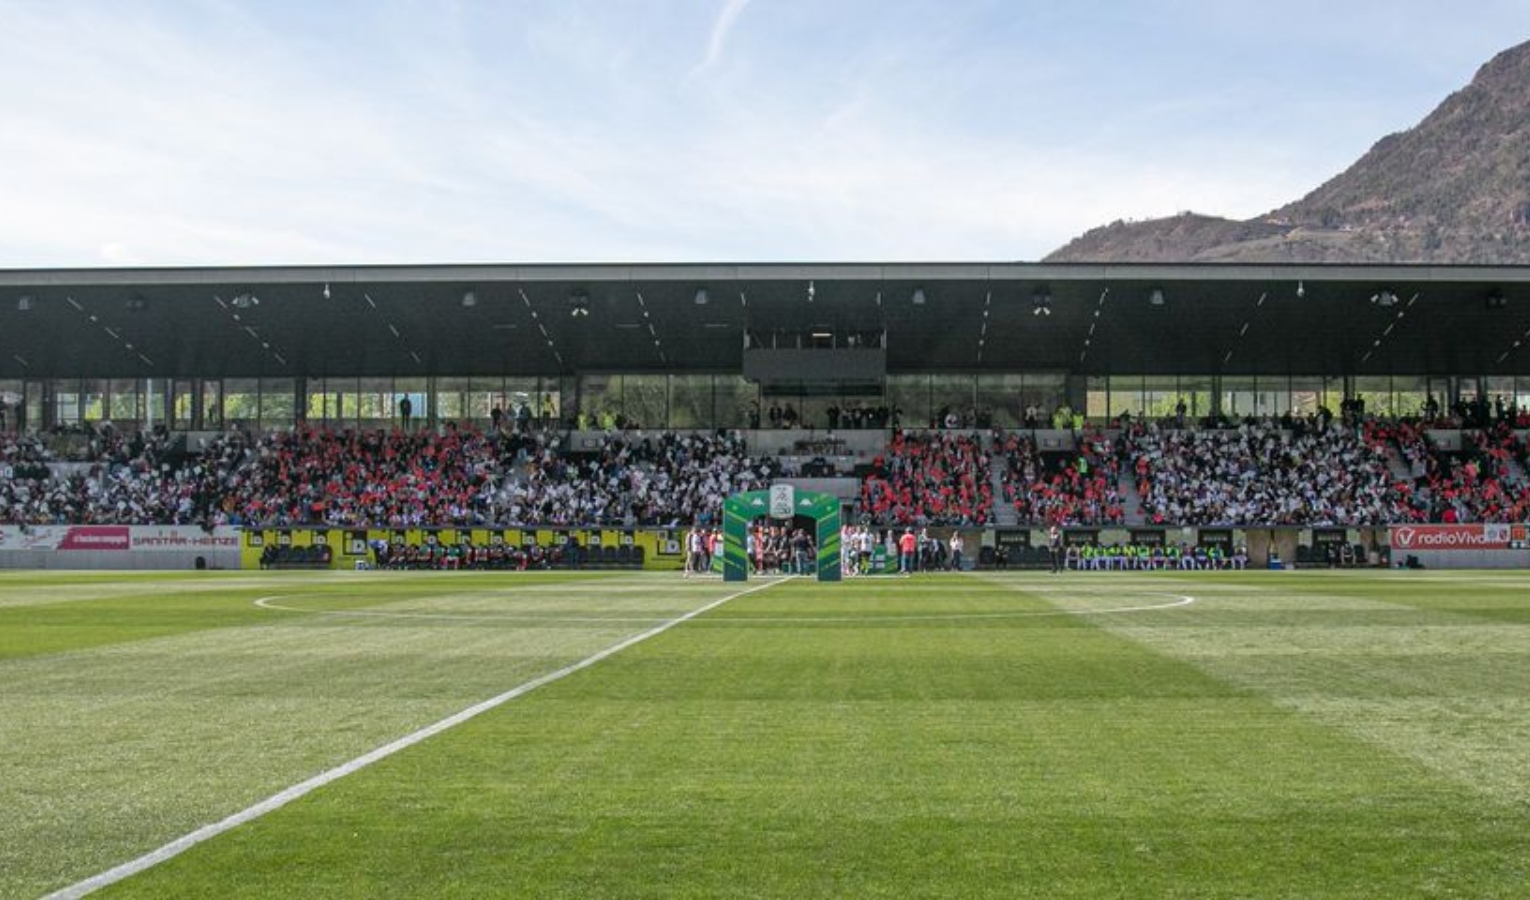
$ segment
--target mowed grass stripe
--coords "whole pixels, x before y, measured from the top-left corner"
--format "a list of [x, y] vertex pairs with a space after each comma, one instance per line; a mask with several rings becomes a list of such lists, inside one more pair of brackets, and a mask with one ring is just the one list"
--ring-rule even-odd
[[484, 576], [477, 573], [403, 573], [298, 572], [268, 573], [255, 578], [246, 573], [168, 574], [158, 581], [141, 573], [120, 573], [121, 581], [50, 572], [3, 579], [0, 587], [27, 595], [27, 602], [0, 602], [0, 661], [80, 650], [211, 629], [265, 624], [273, 619], [273, 611], [256, 608], [252, 602], [263, 596], [285, 596], [297, 593], [319, 608], [355, 609], [408, 600], [421, 594], [419, 584], [436, 582], [446, 591], [461, 590], [468, 585], [516, 584], [519, 590], [546, 590], [566, 592], [564, 585], [589, 582], [569, 573], [518, 573]]
[[[165, 602], [175, 610], [207, 603], [207, 619], [218, 621], [228, 603], [256, 614], [242, 627], [216, 627], [0, 662], [0, 851], [0, 897], [34, 896], [94, 874], [515, 685], [588, 656], [648, 627], [628, 622], [529, 628], [510, 623], [465, 628], [405, 621], [340, 622], [326, 617], [258, 610], [246, 599], [171, 596]], [[442, 597], [447, 585], [441, 577], [398, 573], [385, 585], [357, 581], [358, 603], [410, 602], [410, 595]], [[547, 580], [509, 576], [457, 580], [481, 595], [499, 583], [501, 606], [512, 608], [522, 588], [548, 588]], [[599, 612], [610, 580], [564, 579], [564, 602]], [[674, 608], [667, 582], [635, 575], [623, 581], [646, 586], [657, 613]], [[725, 594], [721, 583], [689, 593], [690, 610]], [[286, 580], [285, 586], [342, 592], [322, 578]], [[121, 613], [154, 615], [152, 602], [135, 597]], [[337, 592], [332, 601], [345, 606], [348, 595]]]
[[959, 897], [1511, 897], [1524, 891], [1527, 825], [1524, 816], [1404, 758], [1284, 707], [1248, 686], [1221, 679], [1077, 616], [861, 629], [815, 625], [746, 627], [741, 621], [784, 609], [837, 615], [879, 604], [904, 609], [1068, 603], [1058, 589], [950, 579], [936, 586], [913, 579], [823, 587], [801, 582], [736, 602], [715, 616], [729, 627], [692, 623], [453, 731], [114, 888], [112, 896]]
[[1221, 680], [1247, 688], [1330, 727], [1341, 729], [1392, 753], [1401, 754], [1478, 791], [1491, 800], [1530, 815], [1530, 769], [1525, 748], [1530, 746], [1530, 633], [1524, 615], [1530, 608], [1530, 575], [1465, 576], [1457, 583], [1437, 575], [1414, 582], [1395, 573], [1315, 572], [1268, 581], [1277, 591], [1250, 596], [1245, 585], [1208, 580], [1199, 583], [1200, 600], [1193, 611], [1173, 620], [1150, 617], [1107, 620], [1113, 630], [1158, 652], [1174, 656]]

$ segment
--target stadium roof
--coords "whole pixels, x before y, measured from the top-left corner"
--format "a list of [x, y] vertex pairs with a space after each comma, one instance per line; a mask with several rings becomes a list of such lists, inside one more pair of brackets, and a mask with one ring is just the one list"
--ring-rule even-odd
[[844, 345], [852, 334], [876, 344], [885, 333], [886, 372], [1063, 371], [1084, 374], [1530, 374], [1530, 289], [1530, 267], [1332, 266], [966, 263], [962, 264], [496, 265], [37, 270], [0, 270], [0, 377], [151, 377], [495, 375], [551, 375], [581, 372], [741, 372], [745, 346]]

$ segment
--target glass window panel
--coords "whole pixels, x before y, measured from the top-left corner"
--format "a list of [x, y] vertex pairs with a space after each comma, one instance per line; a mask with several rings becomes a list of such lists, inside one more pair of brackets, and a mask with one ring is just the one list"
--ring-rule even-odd
[[1212, 413], [1214, 404], [1213, 381], [1210, 376], [1180, 376], [1178, 387], [1178, 396], [1186, 402], [1187, 417], [1194, 420], [1202, 420]]
[[1116, 375], [1109, 378], [1110, 418], [1118, 418], [1123, 412], [1135, 419], [1139, 419], [1145, 417], [1145, 407], [1143, 395], [1144, 379], [1140, 376], [1130, 376]]
[[585, 375], [579, 379], [579, 407], [576, 412], [576, 424], [579, 429], [599, 429], [604, 418], [613, 421], [621, 406], [621, 377], [612, 375]]
[[436, 379], [436, 396], [435, 400], [438, 417], [443, 421], [463, 423], [471, 419], [469, 398], [471, 379], [464, 377], [453, 377], [447, 376]]
[[1484, 385], [1488, 401], [1490, 413], [1495, 419], [1508, 416], [1511, 408], [1516, 404], [1515, 381], [1514, 376], [1491, 376], [1484, 379]]
[[473, 377], [468, 380], [466, 403], [464, 413], [465, 417], [486, 425], [491, 422], [494, 409], [498, 409], [503, 417], [506, 413], [504, 402], [504, 382], [502, 378]]
[[761, 414], [759, 390], [757, 386], [738, 375], [717, 375], [714, 380], [716, 420], [714, 424], [718, 427], [743, 428], [750, 427], [752, 419], [757, 419]]
[[334, 427], [340, 429], [355, 426], [359, 419], [360, 403], [359, 378], [329, 378], [325, 380], [325, 392], [332, 397], [335, 407], [335, 412], [329, 423]]
[[[1061, 373], [1024, 373], [1021, 395], [1021, 413], [1034, 406], [1038, 413], [1039, 422], [1046, 422], [1053, 411], [1067, 399], [1067, 376]], [[1094, 413], [1086, 409], [1086, 415], [1093, 417]], [[1099, 417], [1104, 418], [1103, 410]]]
[[143, 410], [146, 424], [150, 422], [155, 426], [168, 426], [172, 424], [166, 421], [169, 384], [163, 380], [152, 379], [145, 381], [145, 392], [143, 396]]
[[25, 398], [26, 413], [22, 425], [29, 429], [41, 428], [45, 424], [44, 409], [45, 401], [48, 394], [48, 388], [45, 382], [30, 382], [26, 383]]
[[357, 407], [357, 419], [359, 427], [368, 430], [386, 429], [392, 425], [395, 413], [391, 378], [363, 378], [358, 380]]
[[395, 420], [401, 422], [403, 418], [404, 402], [407, 398], [411, 420], [416, 425], [429, 419], [428, 379], [420, 377], [413, 378], [399, 378], [394, 380], [391, 402]]
[[24, 395], [23, 384], [21, 380], [12, 380], [0, 379], [0, 432], [14, 432], [19, 430], [18, 423], [22, 416]]
[[294, 378], [268, 378], [260, 380], [261, 404], [260, 417], [261, 427], [265, 429], [291, 427], [295, 420], [294, 400], [296, 387]]
[[554, 393], [558, 403], [557, 412], [557, 420], [566, 426], [572, 423], [577, 413], [576, 406], [578, 402], [578, 378], [571, 376], [566, 376], [558, 378], [543, 380], [542, 390]]
[[847, 409], [847, 402], [844, 398], [836, 396], [805, 396], [795, 401], [801, 418], [799, 422], [800, 426], [816, 429], [828, 429], [828, 409], [832, 406], [842, 410]]
[[669, 426], [673, 428], [711, 428], [718, 424], [714, 415], [713, 375], [675, 375], [670, 378], [670, 398]]
[[[1397, 416], [1422, 417], [1428, 396], [1427, 381], [1423, 376], [1410, 376], [1398, 375], [1392, 377], [1391, 389], [1393, 396], [1393, 407]], [[1511, 402], [1513, 395], [1513, 377], [1504, 379], [1506, 390], [1504, 394], [1505, 403]]]
[[232, 428], [254, 428], [258, 426], [259, 410], [259, 385], [257, 379], [240, 379], [230, 378], [223, 381], [223, 420]]
[[195, 388], [194, 382], [187, 380], [177, 380], [172, 383], [171, 407], [172, 427], [178, 430], [187, 430], [193, 427], [194, 420]]
[[1376, 416], [1389, 417], [1394, 415], [1393, 399], [1391, 391], [1390, 376], [1373, 376], [1371, 377], [1356, 377], [1355, 382], [1355, 396], [1364, 401], [1364, 413], [1368, 416]]
[[887, 390], [889, 406], [902, 427], [913, 428], [927, 427], [932, 416], [930, 401], [930, 375], [897, 375], [887, 377]]
[[[1112, 418], [1115, 414], [1111, 406], [1110, 387], [1110, 378], [1102, 376], [1091, 376], [1086, 379], [1086, 417], [1092, 420], [1100, 421]], [[1064, 401], [1059, 397], [1056, 401], [1041, 407], [1043, 424], [1049, 422], [1052, 411]]]
[[108, 403], [106, 417], [118, 425], [130, 427], [141, 419], [140, 398], [141, 383], [133, 379], [113, 379], [108, 382]]
[[1258, 405], [1256, 396], [1257, 388], [1256, 378], [1250, 376], [1223, 376], [1222, 384], [1221, 412], [1223, 416], [1240, 418], [1256, 415]]
[[561, 380], [555, 379], [541, 379], [535, 396], [536, 400], [534, 421], [541, 427], [554, 427], [569, 420], [570, 413], [568, 407], [572, 399], [572, 394], [563, 393]]
[[1180, 395], [1177, 376], [1148, 376], [1143, 378], [1142, 408], [1144, 416], [1156, 419], [1164, 419], [1176, 416], [1180, 402], [1184, 400], [1187, 419], [1195, 415], [1190, 409], [1189, 401]]
[[210, 429], [219, 429], [223, 427], [222, 382], [216, 379], [211, 379], [203, 382], [202, 386], [203, 404], [203, 427]]
[[664, 375], [624, 375], [622, 379], [622, 402], [617, 418], [619, 423], [625, 422], [629, 427], [662, 428], [667, 427], [668, 411], [668, 377]]
[[567, 421], [568, 413], [566, 406], [572, 395], [570, 390], [572, 382], [566, 383], [558, 378], [541, 378], [538, 382], [534, 420], [541, 424], [550, 427], [558, 423]]
[[340, 394], [334, 389], [344, 384], [344, 380], [314, 378], [307, 381], [308, 393], [305, 403], [306, 417], [309, 422], [326, 426], [338, 424], [340, 416]]
[[54, 422], [62, 425], [75, 424], [81, 421], [82, 399], [79, 380], [69, 379], [57, 382], [54, 391]]
[[1017, 373], [1000, 374], [981, 374], [977, 376], [977, 404], [980, 410], [991, 419], [993, 425], [1003, 428], [1015, 428], [1022, 422], [1025, 405], [1024, 375]]
[[1289, 409], [1290, 403], [1289, 378], [1285, 376], [1276, 376], [1266, 375], [1256, 377], [1255, 414], [1261, 417], [1273, 417], [1280, 416]]
[[539, 403], [538, 399], [539, 381], [535, 376], [511, 377], [503, 380], [499, 403], [505, 422], [516, 422], [520, 420], [535, 420], [538, 416]]
[[972, 424], [975, 398], [975, 377], [971, 375], [932, 375], [930, 381], [932, 411], [930, 421], [931, 427], [944, 427], [951, 415], [963, 426]]
[[83, 421], [100, 421], [107, 417], [105, 409], [107, 381], [102, 379], [86, 379], [81, 381], [80, 416]]
[[1304, 417], [1316, 416], [1319, 408], [1324, 405], [1324, 383], [1322, 378], [1311, 376], [1297, 376], [1290, 379], [1291, 410], [1294, 415]]

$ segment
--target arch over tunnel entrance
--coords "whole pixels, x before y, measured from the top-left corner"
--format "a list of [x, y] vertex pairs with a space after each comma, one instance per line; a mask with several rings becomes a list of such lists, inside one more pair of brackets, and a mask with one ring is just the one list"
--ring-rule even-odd
[[816, 565], [817, 579], [822, 582], [841, 581], [840, 517], [840, 500], [833, 495], [814, 491], [798, 491], [790, 484], [776, 484], [768, 491], [754, 491], [737, 494], [725, 500], [723, 514], [723, 532], [724, 544], [723, 575], [725, 581], [747, 581], [750, 565], [747, 555], [747, 530], [751, 522], [764, 516], [789, 522], [796, 516], [810, 517], [815, 522]]

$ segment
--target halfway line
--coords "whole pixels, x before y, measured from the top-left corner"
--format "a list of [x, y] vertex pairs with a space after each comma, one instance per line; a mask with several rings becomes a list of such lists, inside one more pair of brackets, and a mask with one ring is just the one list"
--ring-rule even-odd
[[276, 810], [320, 788], [541, 687], [591, 666], [611, 656], [737, 598], [781, 583], [783, 579], [764, 583], [724, 597], [619, 642], [584, 659], [553, 672], [538, 677], [286, 789], [250, 807], [192, 832], [140, 857], [48, 895], [43, 900], [75, 900], [171, 859], [196, 845]]

